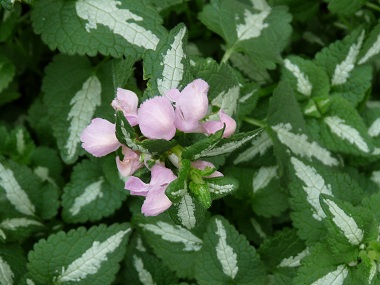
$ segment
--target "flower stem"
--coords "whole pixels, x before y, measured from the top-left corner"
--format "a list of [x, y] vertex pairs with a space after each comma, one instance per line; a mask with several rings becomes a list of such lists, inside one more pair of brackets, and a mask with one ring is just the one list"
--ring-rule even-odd
[[266, 123], [260, 120], [254, 119], [255, 118], [246, 117], [242, 120], [252, 125], [260, 127], [266, 127]]

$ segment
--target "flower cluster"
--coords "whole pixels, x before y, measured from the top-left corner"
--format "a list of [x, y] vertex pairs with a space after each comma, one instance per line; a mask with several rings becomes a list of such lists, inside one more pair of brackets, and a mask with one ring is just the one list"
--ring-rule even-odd
[[[145, 139], [158, 139], [171, 140], [178, 130], [187, 133], [203, 133], [207, 135], [213, 134], [225, 126], [223, 137], [230, 137], [236, 129], [236, 121], [221, 110], [218, 114], [219, 120], [206, 120], [209, 108], [207, 93], [210, 86], [202, 79], [196, 79], [185, 87], [182, 91], [171, 89], [163, 96], [157, 96], [145, 101], [138, 108], [138, 97], [134, 92], [120, 88], [117, 89], [117, 95], [111, 105], [117, 111], [122, 111], [129, 124], [133, 127], [137, 126]], [[164, 193], [170, 182], [177, 178], [171, 169], [165, 167], [164, 162], [157, 160], [150, 168], [146, 162], [147, 156], [133, 150], [119, 142], [115, 134], [116, 128], [115, 124], [100, 118], [95, 118], [84, 130], [81, 136], [82, 146], [85, 150], [97, 157], [103, 156], [115, 151], [122, 146], [123, 160], [116, 156], [116, 164], [120, 174], [124, 177], [129, 177], [125, 184], [125, 189], [130, 191], [132, 195], [146, 196], [141, 212], [147, 216], [158, 215], [170, 207], [172, 203]], [[148, 185], [138, 178], [131, 175], [144, 165], [151, 170], [151, 180]], [[224, 176], [219, 172], [215, 171], [215, 167], [211, 163], [203, 161], [194, 161], [191, 167], [202, 170], [206, 168], [212, 170], [210, 177]]]

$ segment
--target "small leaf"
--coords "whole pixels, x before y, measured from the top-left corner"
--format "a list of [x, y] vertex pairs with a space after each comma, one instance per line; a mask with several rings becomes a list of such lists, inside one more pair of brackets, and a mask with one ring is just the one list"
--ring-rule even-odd
[[190, 64], [188, 56], [187, 57], [185, 47], [187, 40], [187, 30], [184, 24], [178, 24], [169, 34], [167, 38], [162, 37], [156, 49], [148, 51], [144, 54], [144, 78], [149, 80], [147, 84], [150, 96], [163, 95], [170, 89], [178, 89], [190, 81], [188, 70]]
[[378, 57], [380, 50], [380, 24], [377, 24], [372, 30], [369, 35], [365, 41], [363, 45], [363, 47], [359, 54], [359, 58], [360, 58], [358, 62], [359, 65], [369, 62], [373, 62]]
[[213, 149], [222, 138], [222, 135], [224, 131], [224, 128], [223, 128], [206, 138], [199, 141], [188, 147], [184, 148], [182, 155], [183, 159], [189, 159], [192, 161], [194, 161], [203, 156], [201, 155]]
[[125, 247], [130, 231], [128, 224], [115, 224], [108, 227], [104, 225], [94, 226], [88, 230], [83, 227], [73, 230], [67, 233], [61, 232], [52, 235], [46, 240], [40, 240], [29, 254], [28, 259], [29, 259], [28, 268], [29, 272], [28, 277], [39, 284], [74, 282], [78, 284], [92, 284], [96, 283], [107, 284], [111, 284], [119, 268], [118, 263], [123, 257], [125, 251]]
[[250, 132], [234, 134], [230, 137], [229, 138], [223, 139], [219, 142], [212, 148], [207, 150], [202, 151], [197, 157], [196, 155], [196, 159], [203, 157], [212, 157], [222, 155], [229, 154], [234, 151], [243, 146], [243, 145], [259, 136], [262, 131], [262, 129], [257, 129], [259, 130], [250, 131]]
[[218, 199], [232, 193], [236, 190], [237, 190], [239, 184], [238, 180], [235, 179], [230, 177], [224, 176], [223, 177], [207, 178], [204, 179], [209, 188], [209, 190], [211, 194], [211, 197], [214, 201], [214, 199]]

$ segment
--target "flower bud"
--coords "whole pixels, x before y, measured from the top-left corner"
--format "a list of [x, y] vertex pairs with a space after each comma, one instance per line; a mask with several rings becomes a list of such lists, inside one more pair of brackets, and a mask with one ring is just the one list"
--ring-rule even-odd
[[174, 123], [174, 118], [175, 116], [173, 107], [168, 99], [164, 97], [158, 96], [144, 102], [138, 110], [138, 120], [141, 132], [145, 136], [150, 139], [162, 139], [169, 140], [173, 138], [175, 134], [176, 130]]
[[121, 88], [117, 88], [117, 97], [113, 100], [111, 104], [113, 108], [117, 111], [121, 110], [131, 126], [134, 126], [138, 124], [137, 115], [138, 98], [136, 94], [130, 90], [126, 90]]
[[86, 151], [90, 153], [94, 156], [99, 157], [104, 156], [118, 149], [121, 145], [117, 139], [115, 133], [115, 125], [106, 120], [99, 118], [94, 118], [91, 122], [83, 131], [79, 139], [82, 141], [82, 146]]

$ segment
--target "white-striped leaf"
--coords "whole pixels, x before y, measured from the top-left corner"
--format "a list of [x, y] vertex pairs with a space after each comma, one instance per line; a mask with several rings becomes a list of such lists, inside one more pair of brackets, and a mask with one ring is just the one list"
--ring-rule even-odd
[[320, 68], [325, 69], [331, 80], [331, 88], [330, 95], [338, 95], [344, 98], [355, 106], [364, 99], [365, 94], [371, 85], [372, 72], [370, 66], [361, 65], [357, 66], [359, 52], [361, 48], [365, 34], [364, 30], [359, 28], [354, 31], [344, 39], [333, 43], [317, 54], [314, 61]]
[[339, 265], [334, 271], [328, 272], [328, 273], [312, 283], [312, 285], [322, 285], [326, 284], [337, 285], [343, 285], [344, 282], [348, 274], [348, 270], [346, 265]]
[[[307, 163], [293, 156], [290, 160], [290, 165], [294, 172], [290, 186], [291, 194], [290, 204], [293, 211], [291, 214], [294, 225], [298, 228], [300, 237], [308, 240], [315, 241], [326, 235], [326, 214], [320, 203], [320, 194], [326, 194], [348, 202], [354, 204], [358, 204], [362, 198], [362, 190], [356, 182], [347, 175], [321, 165]], [[349, 187], [350, 191], [346, 191]]]
[[359, 58], [358, 65], [367, 63], [372, 62], [377, 58], [380, 52], [380, 24], [377, 24], [369, 34], [365, 41], [363, 45], [363, 47], [359, 55]]
[[238, 233], [235, 228], [231, 225], [222, 217], [213, 217], [210, 221], [206, 232], [204, 236], [204, 244], [200, 253], [200, 258], [197, 259], [195, 277], [200, 285], [207, 284], [227, 284], [233, 282], [237, 284], [244, 284], [248, 282], [256, 284], [264, 284], [265, 278], [265, 271], [262, 263], [254, 248], [250, 246], [246, 238]]
[[[41, 34], [42, 38], [52, 49], [59, 48], [60, 51], [70, 54], [87, 54], [93, 56], [99, 53], [119, 58], [125, 55], [132, 55], [135, 59], [148, 49], [155, 49], [161, 36], [165, 35], [166, 31], [161, 25], [161, 19], [157, 12], [145, 3], [138, 1], [121, 1], [83, 0], [64, 2], [54, 0], [50, 0], [42, 3], [38, 2], [32, 14], [33, 27], [36, 33]], [[59, 17], [63, 13], [66, 17]], [[107, 37], [107, 41], [101, 40]], [[64, 31], [71, 31], [69, 34]]]
[[142, 241], [141, 236], [137, 235], [132, 237], [127, 249], [125, 260], [125, 274], [123, 279], [126, 284], [153, 285], [173, 284], [177, 284], [178, 282], [176, 275], [166, 266], [162, 262], [159, 258], [152, 253], [146, 250], [142, 251], [137, 248], [141, 246]]
[[372, 137], [368, 133], [368, 128], [363, 119], [356, 109], [351, 104], [341, 97], [335, 96], [330, 99], [331, 104], [329, 110], [323, 119], [323, 122], [320, 126], [320, 131], [322, 139], [328, 149], [332, 151], [345, 153], [345, 154], [368, 157], [374, 155], [374, 145]]
[[23, 250], [20, 245], [12, 244], [5, 244], [7, 245], [0, 244], [0, 285], [16, 285], [21, 284], [21, 278], [26, 272], [26, 259]]
[[[274, 67], [274, 62], [278, 62], [280, 52], [284, 47], [291, 30], [289, 24], [290, 20], [289, 15], [282, 7], [270, 7], [265, 1], [261, 1], [262, 5], [257, 5], [255, 0], [254, 5], [238, 1], [224, 0], [213, 0], [210, 4], [205, 6], [203, 10], [200, 14], [200, 19], [208, 28], [221, 36], [226, 42], [228, 55], [238, 51], [243, 51], [252, 59], [254, 64], [262, 70], [268, 67]], [[271, 50], [266, 47], [271, 45], [274, 35], [277, 40], [276, 47], [272, 46]]]
[[349, 243], [354, 246], [358, 246], [362, 243], [364, 235], [363, 229], [361, 228], [353, 217], [353, 213], [349, 212], [350, 207], [346, 206], [338, 200], [332, 198], [326, 195], [322, 197], [323, 204], [322, 204], [324, 212], [328, 215], [334, 226], [340, 234], [344, 236]]
[[85, 127], [90, 123], [92, 118], [97, 116], [114, 121], [114, 111], [109, 105], [115, 95], [112, 80], [111, 64], [109, 63], [99, 66], [96, 73], [88, 59], [80, 57], [73, 57], [58, 55], [47, 68], [43, 83], [43, 90], [45, 93], [45, 103], [48, 109], [51, 124], [57, 141], [61, 156], [66, 163], [73, 163], [81, 152], [82, 154], [80, 136]]
[[203, 240], [199, 237], [203, 235], [204, 228], [196, 227], [190, 230], [187, 229], [179, 225], [174, 224], [173, 220], [165, 213], [157, 217], [151, 217], [147, 218], [140, 216], [135, 217], [135, 222], [141, 230], [143, 236], [147, 242], [153, 249], [156, 255], [162, 260], [163, 264], [167, 266], [172, 270], [176, 272], [178, 277], [194, 276], [194, 263], [203, 245]]
[[259, 136], [262, 131], [260, 128], [259, 130], [249, 131], [251, 132], [241, 133], [235, 134], [228, 138], [221, 140], [218, 144], [211, 148], [208, 148], [198, 154], [195, 159], [198, 159], [202, 157], [213, 157], [215, 156], [229, 154], [234, 151], [241, 147], [245, 144], [250, 141], [255, 140], [255, 138]]
[[[40, 284], [44, 284], [55, 283], [64, 284], [68, 282], [78, 284], [92, 284], [96, 283], [111, 284], [119, 267], [118, 262], [123, 258], [125, 251], [125, 245], [127, 241], [131, 230], [127, 224], [115, 224], [109, 227], [104, 225], [91, 227], [88, 231], [84, 227], [66, 233], [62, 232], [52, 235], [46, 240], [42, 240], [35, 245], [33, 250], [29, 255], [29, 278]], [[42, 266], [45, 264], [49, 264], [49, 266]]]
[[293, 128], [291, 124], [287, 123], [287, 124], [280, 123], [280, 124], [273, 126], [272, 128], [277, 134], [279, 140], [288, 148], [295, 154], [304, 157], [308, 158], [309, 160], [314, 159], [318, 160], [324, 164], [330, 166], [335, 166], [339, 164], [338, 160], [332, 156], [330, 151], [324, 148], [314, 141], [309, 143], [309, 139], [310, 140], [306, 134], [300, 134], [292, 132]]
[[290, 56], [284, 60], [284, 68], [282, 74], [282, 79], [288, 81], [294, 88], [295, 93], [298, 100], [304, 100], [310, 97], [325, 97], [329, 95], [330, 86], [329, 79], [327, 73], [313, 62], [296, 56]]
[[149, 51], [144, 54], [144, 78], [149, 79], [148, 84], [148, 92], [150, 96], [164, 95], [169, 89], [181, 89], [184, 85], [190, 81], [188, 69], [190, 64], [186, 51], [187, 35], [187, 30], [184, 24], [180, 24], [174, 28], [167, 37], [162, 37], [157, 47], [154, 51]]
[[272, 139], [270, 137], [267, 132], [263, 131], [256, 137], [251, 141], [252, 146], [249, 147], [237, 155], [236, 159], [232, 163], [237, 164], [247, 162], [258, 156], [263, 156], [273, 145]]
[[[113, 214], [115, 210], [119, 208], [126, 197], [126, 192], [123, 188], [123, 181], [119, 179], [117, 169], [114, 163], [114, 158], [110, 158], [98, 159], [93, 161], [85, 160], [75, 166], [72, 174], [71, 181], [65, 186], [62, 198], [62, 203], [63, 209], [62, 214], [64, 219], [68, 222], [73, 223], [98, 220], [106, 216]], [[105, 171], [107, 168], [107, 174]]]
[[0, 157], [0, 218], [19, 218], [24, 217], [30, 219], [34, 219], [37, 217], [44, 219], [49, 219], [56, 215], [59, 205], [58, 196], [59, 196], [57, 188], [54, 188], [51, 184], [43, 183], [43, 181], [27, 167], [11, 161], [7, 161]]

